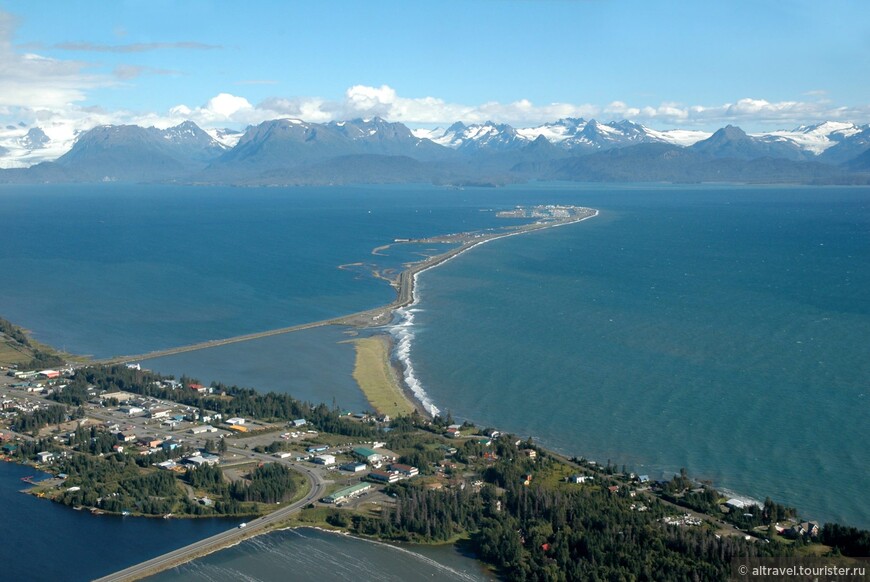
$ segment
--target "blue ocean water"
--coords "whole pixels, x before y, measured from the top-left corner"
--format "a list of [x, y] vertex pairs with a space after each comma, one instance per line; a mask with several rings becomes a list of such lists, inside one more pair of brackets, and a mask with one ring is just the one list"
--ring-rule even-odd
[[417, 238], [511, 223], [484, 211], [463, 192], [431, 188], [271, 188], [257, 189], [116, 185], [0, 187], [0, 272], [0, 314], [30, 329], [39, 340], [72, 352], [100, 357], [138, 353], [334, 317], [388, 303], [395, 296], [389, 285], [358, 270], [340, 270], [339, 265], [360, 262], [398, 268], [405, 256], [372, 256], [371, 250], [399, 238]]
[[[870, 189], [716, 187], [614, 188], [578, 190], [568, 195], [572, 201], [602, 209], [601, 216], [573, 226], [501, 240], [479, 247], [419, 278], [420, 303], [415, 307], [411, 356], [418, 379], [437, 407], [480, 424], [503, 427], [566, 453], [630, 466], [638, 472], [666, 478], [684, 466], [695, 476], [761, 500], [766, 496], [797, 506], [807, 516], [870, 527], [870, 507], [863, 494], [870, 485], [870, 450], [866, 445], [870, 397]], [[542, 194], [537, 188], [528, 192], [530, 199]]]
[[[682, 468], [741, 493], [797, 505], [806, 516], [870, 526], [870, 509], [862, 496], [868, 485], [867, 412], [870, 357], [870, 221], [867, 188], [548, 185], [457, 191], [428, 187], [257, 189], [136, 186], [0, 188], [0, 314], [34, 331], [37, 338], [74, 352], [103, 356], [144, 351], [263, 330], [352, 312], [389, 302], [394, 291], [362, 269], [337, 269], [353, 262], [396, 268], [414, 249], [398, 250], [390, 257], [374, 257], [370, 250], [399, 238], [428, 236], [507, 224], [482, 210], [538, 203], [573, 203], [601, 208], [600, 216], [577, 225], [493, 241], [420, 276], [421, 299], [408, 330], [415, 371], [429, 397], [443, 411], [533, 437], [564, 452], [621, 464], [661, 477]], [[227, 351], [222, 374], [240, 373], [253, 386], [277, 377], [269, 362], [282, 367], [280, 341], [255, 352], [256, 344]], [[326, 361], [331, 349], [310, 351], [312, 362]], [[285, 389], [304, 392], [313, 376]], [[180, 368], [209, 365], [207, 359], [182, 362]]]

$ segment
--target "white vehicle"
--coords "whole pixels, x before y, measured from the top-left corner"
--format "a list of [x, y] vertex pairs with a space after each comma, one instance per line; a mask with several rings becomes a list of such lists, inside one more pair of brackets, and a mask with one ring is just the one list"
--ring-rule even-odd
[[238, 527], [239, 527], [239, 529], [245, 528], [247, 525], [247, 523], [243, 523], [245, 522], [241, 523]]

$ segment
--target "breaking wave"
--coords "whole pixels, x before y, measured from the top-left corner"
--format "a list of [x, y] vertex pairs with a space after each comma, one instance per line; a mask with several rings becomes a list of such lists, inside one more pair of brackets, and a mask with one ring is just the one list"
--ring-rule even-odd
[[414, 276], [414, 284], [413, 301], [409, 306], [395, 310], [398, 321], [391, 326], [389, 330], [394, 339], [394, 356], [401, 363], [404, 383], [427, 412], [434, 416], [440, 414], [440, 409], [433, 403], [416, 374], [411, 356], [412, 347], [416, 331], [414, 327], [414, 316], [421, 310], [415, 307], [419, 303], [417, 272]]

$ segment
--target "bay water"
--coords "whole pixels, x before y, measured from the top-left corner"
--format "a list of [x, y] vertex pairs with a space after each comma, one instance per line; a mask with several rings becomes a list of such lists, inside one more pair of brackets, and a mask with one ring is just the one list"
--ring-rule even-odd
[[91, 514], [87, 511], [79, 511], [19, 492], [29, 486], [20, 479], [31, 475], [38, 480], [42, 475], [31, 467], [0, 462], [0, 520], [3, 530], [0, 546], [0, 579], [11, 581], [26, 581], [49, 580], [81, 582], [104, 576], [236, 526], [242, 520], [236, 519], [163, 520]]
[[[490, 211], [520, 204], [566, 203], [596, 207], [602, 214], [579, 224], [500, 240], [478, 247], [419, 277], [419, 303], [411, 309], [408, 355], [425, 394], [444, 412], [527, 436], [564, 453], [621, 465], [663, 479], [681, 468], [739, 493], [794, 504], [808, 517], [870, 527], [870, 506], [861, 497], [870, 485], [867, 439], [870, 355], [870, 188], [544, 184], [459, 191], [430, 187], [247, 189], [105, 185], [0, 188], [0, 315], [30, 329], [38, 339], [73, 352], [104, 356], [143, 352], [332, 317], [388, 303], [395, 294], [385, 282], [368, 275], [368, 267], [396, 268], [418, 249], [398, 250], [386, 257], [370, 254], [373, 248], [401, 239], [509, 225]], [[285, 391], [355, 409], [362, 403], [349, 378], [353, 352], [339, 330], [310, 330], [296, 337], [272, 338], [148, 362], [154, 369]], [[48, 511], [67, 511], [36, 499]]]

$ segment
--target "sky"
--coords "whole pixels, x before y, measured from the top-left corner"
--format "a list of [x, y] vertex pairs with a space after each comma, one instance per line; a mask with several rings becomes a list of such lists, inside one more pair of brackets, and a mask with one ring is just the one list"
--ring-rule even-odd
[[469, 0], [349, 1], [93, 0], [0, 0], [0, 123], [5, 127], [51, 127], [75, 131], [107, 123], [167, 127], [189, 119], [206, 128], [225, 127], [237, 129], [269, 119], [292, 116], [314, 122], [378, 116], [416, 128], [491, 121], [526, 127], [566, 117], [594, 118], [603, 121], [629, 119], [657, 129], [685, 128], [711, 131], [730, 123], [751, 131], [786, 129], [827, 120], [870, 123], [870, 3], [865, 0], [730, 0], [726, 2], [649, 0]]

